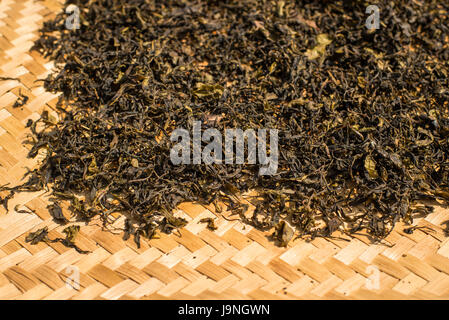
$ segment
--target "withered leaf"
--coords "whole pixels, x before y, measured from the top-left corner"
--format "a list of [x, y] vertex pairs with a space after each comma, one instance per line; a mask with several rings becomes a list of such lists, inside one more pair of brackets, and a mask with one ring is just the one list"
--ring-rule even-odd
[[287, 222], [282, 220], [275, 227], [275, 231], [272, 236], [274, 239], [278, 241], [280, 246], [287, 247], [288, 244], [293, 237], [294, 235], [294, 230]]
[[188, 222], [184, 218], [176, 217], [169, 217], [167, 220], [168, 224], [172, 226], [177, 228], [181, 228], [185, 226]]
[[207, 223], [207, 227], [208, 229], [213, 231], [218, 229], [215, 224], [215, 220], [214, 219], [209, 217], [210, 218], [204, 218], [199, 221], [201, 223]]
[[317, 37], [316, 42], [317, 40], [317, 44], [314, 48], [306, 50], [305, 54], [309, 60], [313, 60], [318, 58], [324, 56], [324, 55], [326, 51], [326, 47], [333, 41], [329, 39], [327, 34], [319, 34]]
[[218, 98], [222, 95], [224, 90], [223, 86], [222, 86], [218, 84], [213, 85], [209, 84], [197, 84], [197, 89], [193, 92], [196, 96], [201, 98], [206, 97], [214, 97]]
[[30, 214], [35, 213], [34, 210], [31, 210], [27, 208], [23, 209], [19, 209], [20, 205], [16, 205], [14, 209], [17, 213], [25, 213]]
[[66, 239], [70, 242], [74, 243], [75, 238], [79, 231], [80, 231], [80, 227], [78, 225], [74, 225], [72, 226], [66, 227], [62, 232], [66, 234]]
[[44, 227], [34, 232], [29, 233], [26, 237], [25, 240], [25, 242], [29, 242], [33, 245], [34, 245], [42, 241], [48, 241], [48, 227]]
[[63, 214], [62, 208], [56, 203], [52, 203], [54, 204], [48, 206], [49, 212], [50, 214], [56, 222], [60, 224], [64, 224], [68, 223], [68, 220]]
[[376, 179], [380, 176], [379, 175], [376, 169], [376, 163], [372, 156], [371, 155], [367, 155], [364, 162], [364, 166], [368, 174], [371, 179]]

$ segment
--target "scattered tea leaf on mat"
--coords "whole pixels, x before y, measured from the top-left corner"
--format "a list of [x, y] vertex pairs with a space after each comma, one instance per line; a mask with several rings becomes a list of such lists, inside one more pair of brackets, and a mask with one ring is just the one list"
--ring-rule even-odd
[[29, 97], [25, 95], [20, 91], [19, 94], [19, 96], [15, 102], [14, 101], [13, 108], [18, 108], [23, 106], [28, 102], [29, 98]]
[[29, 242], [33, 245], [34, 245], [42, 241], [45, 242], [49, 240], [48, 237], [48, 227], [44, 227], [34, 232], [30, 232], [27, 236], [26, 235], [25, 242]]
[[66, 227], [62, 232], [66, 234], [66, 238], [68, 242], [74, 243], [75, 238], [78, 233], [80, 230], [80, 226], [76, 225], [71, 226], [67, 227]]
[[199, 221], [201, 223], [207, 223], [207, 228], [212, 231], [216, 230], [218, 229], [215, 224], [215, 219], [208, 217], [209, 218], [204, 218]]
[[275, 231], [272, 235], [272, 237], [278, 241], [280, 246], [285, 247], [287, 247], [288, 244], [293, 237], [295, 232], [294, 231], [292, 227], [285, 221], [280, 221], [275, 227]]
[[62, 224], [66, 224], [68, 221], [68, 219], [63, 215], [62, 208], [56, 203], [54, 203], [48, 206], [48, 207], [50, 215], [52, 216], [57, 223]]

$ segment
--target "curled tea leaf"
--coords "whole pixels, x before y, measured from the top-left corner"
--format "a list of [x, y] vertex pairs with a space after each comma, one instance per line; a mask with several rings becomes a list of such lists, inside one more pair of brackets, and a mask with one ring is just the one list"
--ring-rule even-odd
[[25, 95], [20, 92], [19, 95], [19, 96], [13, 105], [13, 108], [18, 108], [23, 106], [28, 102], [29, 98], [29, 97]]
[[25, 240], [25, 242], [29, 242], [33, 245], [43, 241], [44, 242], [48, 241], [48, 227], [44, 227], [34, 232], [29, 233], [26, 237]]
[[204, 218], [199, 221], [201, 223], [207, 223], [207, 227], [208, 229], [213, 231], [218, 229], [215, 224], [215, 223], [214, 219], [209, 217], [210, 218]]
[[65, 216], [64, 217], [61, 207], [56, 203], [51, 204], [53, 205], [48, 206], [49, 212], [50, 214], [57, 223], [61, 224], [65, 224], [69, 221], [68, 220]]
[[316, 42], [317, 40], [317, 45], [313, 48], [312, 49], [308, 49], [305, 54], [309, 60], [313, 60], [321, 57], [325, 55], [326, 49], [326, 48], [331, 42], [332, 44], [332, 40], [329, 39], [327, 34], [319, 34], [317, 37]]
[[62, 232], [66, 234], [66, 238], [68, 242], [74, 243], [75, 238], [79, 231], [80, 231], [80, 227], [77, 225], [72, 225], [74, 226], [70, 226], [64, 229]]
[[196, 96], [200, 98], [207, 97], [213, 97], [218, 98], [222, 95], [224, 90], [223, 86], [222, 86], [218, 84], [213, 85], [207, 84], [197, 84], [197, 89], [193, 92]]
[[372, 156], [371, 155], [367, 155], [365, 159], [364, 166], [368, 174], [371, 179], [376, 179], [380, 176], [379, 175], [376, 169], [376, 163]]
[[294, 231], [292, 227], [285, 221], [280, 221], [275, 227], [275, 231], [272, 235], [273, 238], [278, 241], [280, 246], [287, 247], [288, 243], [290, 242], [294, 235]]

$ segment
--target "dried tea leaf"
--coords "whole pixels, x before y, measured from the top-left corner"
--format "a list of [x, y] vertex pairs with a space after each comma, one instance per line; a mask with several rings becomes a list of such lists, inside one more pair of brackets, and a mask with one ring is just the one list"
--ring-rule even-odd
[[139, 161], [137, 159], [133, 158], [131, 161], [131, 165], [135, 168], [138, 168], [139, 166]]
[[68, 242], [74, 243], [75, 238], [79, 231], [80, 231], [80, 227], [78, 225], [74, 225], [72, 226], [66, 227], [62, 232], [66, 234], [66, 238]]
[[423, 230], [424, 232], [435, 233], [435, 230], [434, 230], [427, 226], [414, 226], [410, 227], [403, 229], [403, 232], [407, 234], [414, 234], [412, 233], [416, 230]]
[[222, 86], [218, 84], [213, 85], [207, 84], [203, 84], [199, 83], [197, 86], [197, 89], [192, 92], [199, 98], [210, 97], [220, 98], [224, 90], [223, 86]]
[[365, 159], [364, 166], [368, 174], [371, 179], [376, 179], [380, 176], [379, 175], [376, 169], [376, 163], [372, 156], [371, 155], [367, 155]]
[[[127, 219], [125, 220], [124, 231], [123, 240], [126, 241], [130, 238], [131, 235], [135, 234], [135, 229], [132, 223], [129, 219]], [[138, 246], [140, 246], [140, 243], [138, 243]]]
[[23, 106], [28, 102], [29, 98], [29, 97], [25, 95], [20, 92], [19, 95], [19, 96], [15, 102], [14, 101], [13, 108], [18, 108]]
[[48, 227], [44, 227], [34, 232], [29, 233], [26, 237], [25, 240], [25, 242], [29, 242], [33, 245], [43, 241], [44, 242], [48, 241]]
[[444, 199], [449, 202], [449, 189], [439, 188], [441, 189], [439, 189], [435, 191], [435, 195]]
[[22, 213], [31, 214], [35, 213], [35, 211], [27, 208], [23, 209], [19, 209], [20, 205], [16, 205], [14, 209], [17, 213]]
[[305, 54], [309, 60], [313, 60], [321, 57], [324, 56], [324, 55], [326, 51], [326, 47], [331, 43], [333, 41], [329, 39], [327, 34], [319, 34], [317, 37], [316, 42], [317, 40], [317, 44], [314, 48], [306, 50]]
[[293, 228], [285, 221], [280, 221], [275, 227], [275, 231], [272, 236], [274, 239], [278, 241], [280, 246], [285, 247], [287, 247], [288, 244], [293, 237], [295, 232]]
[[74, 241], [76, 236], [81, 228], [78, 226], [69, 226], [63, 230], [63, 234], [64, 232], [66, 234], [66, 238], [62, 239], [63, 238], [58, 238], [51, 240], [48, 241], [53, 242], [58, 242], [69, 248], [71, 248], [75, 249], [78, 253], [83, 254], [87, 254], [91, 252], [89, 251], [83, 250], [76, 245]]
[[52, 203], [54, 204], [48, 206], [49, 212], [50, 214], [57, 223], [61, 224], [65, 224], [69, 222], [68, 220], [63, 214], [62, 208], [56, 203]]
[[201, 223], [207, 223], [207, 227], [208, 229], [213, 231], [218, 229], [215, 224], [215, 220], [214, 219], [209, 217], [210, 218], [204, 218], [199, 221]]

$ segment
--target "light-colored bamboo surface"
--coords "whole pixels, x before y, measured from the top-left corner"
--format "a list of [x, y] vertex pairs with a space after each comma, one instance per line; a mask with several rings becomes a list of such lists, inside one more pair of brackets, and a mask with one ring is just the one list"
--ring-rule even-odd
[[[213, 213], [213, 208], [194, 204], [184, 204], [179, 207], [179, 214], [189, 220], [187, 227], [170, 235], [146, 242], [138, 249], [132, 239], [124, 242], [122, 236], [123, 218], [118, 217], [111, 230], [104, 230], [97, 224], [81, 225], [81, 231], [76, 241], [80, 248], [92, 252], [85, 256], [58, 243], [41, 243], [34, 245], [25, 242], [26, 234], [48, 225], [50, 238], [63, 237], [63, 227], [53, 222], [47, 210], [48, 193], [19, 193], [9, 204], [10, 213], [0, 206], [0, 299], [428, 299], [449, 298], [449, 239], [445, 235], [445, 221], [449, 220], [449, 209], [438, 208], [426, 218], [419, 221], [417, 225], [430, 227], [433, 231], [425, 229], [417, 230], [410, 235], [403, 232], [404, 227], [400, 224], [389, 236], [383, 244], [372, 244], [367, 237], [361, 235], [349, 241], [318, 238], [308, 243], [299, 239], [291, 242], [287, 248], [276, 247], [267, 238], [268, 234], [236, 221], [228, 221]], [[44, 90], [41, 83], [34, 80], [44, 78], [52, 68], [52, 64], [37, 53], [29, 50], [43, 21], [53, 16], [62, 6], [54, 0], [0, 0], [0, 76], [20, 78], [21, 82], [10, 80], [0, 82], [0, 184], [18, 184], [27, 168], [35, 167], [35, 161], [25, 158], [30, 146], [22, 144], [29, 130], [24, 127], [28, 119], [37, 119], [44, 109], [53, 113], [57, 98]], [[66, 285], [66, 278], [72, 275], [73, 265], [80, 273], [80, 287], [76, 290]], [[217, 231], [209, 231], [199, 219], [216, 216]], [[31, 98], [24, 107], [12, 108], [20, 91]], [[34, 210], [35, 214], [20, 213], [13, 210], [17, 206]]]

